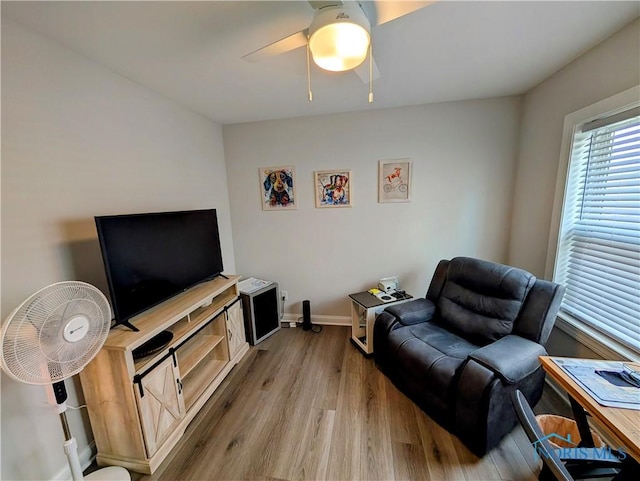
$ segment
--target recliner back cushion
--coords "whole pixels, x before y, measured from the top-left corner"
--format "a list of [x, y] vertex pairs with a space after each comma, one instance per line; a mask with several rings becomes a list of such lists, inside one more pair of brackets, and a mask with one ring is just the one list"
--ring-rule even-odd
[[458, 333], [472, 342], [485, 345], [510, 334], [527, 295], [536, 280], [535, 276], [521, 269], [471, 258], [458, 257], [451, 260], [448, 267], [447, 278], [437, 305], [437, 318], [442, 325]]

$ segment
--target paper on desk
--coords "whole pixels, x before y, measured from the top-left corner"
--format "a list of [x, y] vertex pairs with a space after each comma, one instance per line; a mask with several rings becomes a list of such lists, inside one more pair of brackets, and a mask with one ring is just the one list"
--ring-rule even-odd
[[240, 291], [245, 294], [248, 294], [271, 284], [272, 281], [263, 280], [255, 278], [248, 278], [238, 283], [238, 287]]
[[596, 373], [596, 370], [622, 371], [624, 362], [614, 361], [601, 361], [586, 359], [572, 359], [554, 358], [553, 361], [565, 372], [583, 388], [590, 393], [597, 402], [603, 406], [629, 409], [640, 410], [640, 388], [617, 386], [611, 383]]

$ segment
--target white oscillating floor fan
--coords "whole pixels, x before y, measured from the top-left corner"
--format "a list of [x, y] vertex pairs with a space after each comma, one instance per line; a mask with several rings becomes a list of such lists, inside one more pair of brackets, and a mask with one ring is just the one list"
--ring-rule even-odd
[[64, 450], [67, 456], [73, 480], [131, 480], [127, 470], [120, 467], [107, 467], [94, 472], [84, 478], [78, 456], [77, 444], [70, 431], [66, 416], [66, 402], [67, 396], [64, 380], [78, 374], [96, 355], [106, 340], [111, 325], [111, 310], [107, 300], [100, 290], [85, 282], [72, 281], [53, 284], [40, 290], [28, 298], [7, 317], [0, 331], [1, 368], [13, 379], [28, 384], [52, 386], [65, 437]]

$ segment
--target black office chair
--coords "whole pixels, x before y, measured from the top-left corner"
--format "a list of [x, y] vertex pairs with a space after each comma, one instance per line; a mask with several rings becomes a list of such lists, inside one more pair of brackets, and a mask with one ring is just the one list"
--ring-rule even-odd
[[[543, 467], [538, 480], [549, 481], [555, 480], [562, 481], [571, 481], [579, 479], [604, 478], [611, 478], [615, 477], [616, 481], [624, 479], [638, 479], [637, 463], [633, 462], [625, 463], [618, 459], [600, 459], [602, 451], [595, 448], [580, 448], [580, 459], [561, 457], [548, 440], [537, 421], [535, 416], [525, 397], [518, 389], [512, 393], [511, 399], [518, 419], [530, 441], [536, 444], [536, 449], [543, 462]], [[624, 463], [626, 472], [621, 472]]]

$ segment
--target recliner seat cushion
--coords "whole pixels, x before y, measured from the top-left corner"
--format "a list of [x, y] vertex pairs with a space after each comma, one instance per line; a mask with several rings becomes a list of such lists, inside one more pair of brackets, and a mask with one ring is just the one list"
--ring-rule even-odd
[[457, 377], [457, 371], [466, 360], [469, 354], [479, 347], [433, 323], [427, 322], [417, 325], [407, 326], [396, 329], [389, 333], [389, 345], [390, 351], [395, 353], [394, 358], [396, 363], [395, 370], [401, 378], [406, 387], [413, 393], [428, 391], [430, 399], [438, 404], [437, 408], [444, 410], [448, 408], [448, 399]]
[[445, 328], [450, 329], [472, 342], [482, 345], [495, 341], [511, 333], [515, 321], [522, 308], [525, 299], [536, 280], [535, 276], [521, 269], [470, 258], [457, 257], [451, 260], [448, 267], [446, 280], [441, 296], [438, 301], [436, 317]]

